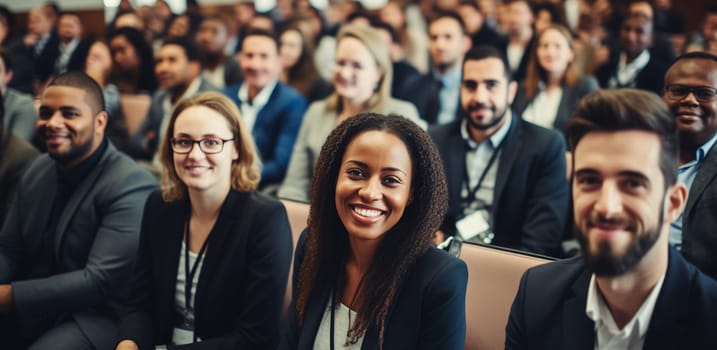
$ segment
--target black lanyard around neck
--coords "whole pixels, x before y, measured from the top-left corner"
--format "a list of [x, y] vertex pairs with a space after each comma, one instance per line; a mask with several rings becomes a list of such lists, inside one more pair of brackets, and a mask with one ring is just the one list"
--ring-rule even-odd
[[476, 194], [480, 188], [485, 178], [492, 167], [496, 160], [500, 150], [504, 143], [504, 140], [502, 140], [493, 151], [489, 160], [479, 178], [475, 186], [471, 190], [470, 185], [470, 178], [468, 168], [471, 164], [466, 164], [464, 171], [464, 180], [463, 184], [466, 191], [467, 191], [467, 195], [464, 200], [468, 203], [474, 199]]
[[185, 322], [190, 320], [187, 319], [190, 311], [194, 312], [190, 302], [192, 294], [193, 280], [201, 261], [207, 249], [210, 236], [208, 235], [198, 253], [194, 263], [190, 271], [189, 262], [190, 238], [191, 237], [190, 228], [190, 221], [191, 213], [188, 212], [185, 225], [185, 303]]

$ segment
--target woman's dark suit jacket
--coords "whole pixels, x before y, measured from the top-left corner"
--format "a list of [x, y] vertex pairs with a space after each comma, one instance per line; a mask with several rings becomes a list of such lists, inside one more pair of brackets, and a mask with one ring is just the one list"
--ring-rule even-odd
[[[465, 296], [467, 284], [467, 269], [464, 262], [441, 250], [432, 247], [416, 260], [416, 263], [399, 289], [389, 311], [385, 328], [383, 349], [400, 349], [413, 350], [418, 349], [463, 350], [466, 332], [465, 309]], [[332, 282], [320, 284], [310, 297], [302, 328], [298, 327], [295, 311], [292, 303], [288, 330], [279, 349], [292, 349], [311, 350], [320, 324], [328, 303], [331, 290]], [[379, 349], [379, 328], [371, 325], [366, 331], [361, 350]], [[294, 267], [294, 287], [302, 263], [305, 247], [304, 234], [297, 245]]]
[[[289, 223], [284, 207], [278, 201], [258, 192], [240, 192], [231, 190], [226, 198], [210, 236], [197, 287], [195, 301], [195, 334], [203, 340], [198, 343], [173, 347], [168, 349], [271, 349], [277, 346], [280, 336], [280, 318], [292, 252], [292, 241]], [[122, 313], [118, 340], [133, 339], [141, 349], [154, 349], [154, 345], [170, 343], [174, 327], [176, 277], [180, 256], [184, 225], [189, 203], [187, 199], [168, 203], [163, 201], [158, 191], [149, 196], [144, 212], [138, 261], [132, 287], [132, 295]]]
[[[582, 76], [574, 87], [567, 86], [564, 82], [562, 85], [562, 94], [556, 117], [553, 124], [553, 128], [560, 131], [565, 135], [567, 121], [573, 113], [580, 99], [594, 91], [599, 90], [599, 85], [596, 79], [591, 76]], [[519, 86], [511, 108], [516, 115], [521, 117], [528, 105], [533, 100], [527, 97], [524, 82], [521, 82]]]

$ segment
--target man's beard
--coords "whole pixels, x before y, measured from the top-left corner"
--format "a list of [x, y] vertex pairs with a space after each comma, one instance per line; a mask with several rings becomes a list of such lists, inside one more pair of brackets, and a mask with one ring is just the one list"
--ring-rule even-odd
[[[505, 115], [507, 111], [507, 106], [498, 113], [496, 106], [489, 106], [485, 104], [481, 103], [472, 104], [462, 111], [467, 119], [469, 127], [482, 131], [488, 130], [496, 126], [503, 120]], [[480, 124], [475, 122], [471, 116], [472, 112], [479, 109], [484, 109], [482, 108], [489, 109], [493, 114], [493, 118], [485, 124]]]
[[[651, 249], [660, 237], [661, 230], [664, 220], [664, 213], [661, 208], [658, 220], [656, 227], [645, 228], [641, 235], [637, 233], [641, 226], [629, 218], [607, 219], [595, 215], [589, 219], [594, 223], [605, 222], [620, 222], [626, 224], [627, 230], [635, 232], [635, 236], [629, 245], [625, 253], [620, 256], [614, 255], [613, 249], [609, 241], [602, 241], [598, 242], [597, 253], [592, 253], [590, 249], [590, 242], [587, 236], [589, 232], [581, 232], [579, 227], [575, 226], [576, 236], [582, 250], [582, 255], [588, 267], [596, 276], [607, 277], [616, 277], [624, 274], [636, 266]], [[663, 195], [662, 208], [664, 207], [665, 196]]]

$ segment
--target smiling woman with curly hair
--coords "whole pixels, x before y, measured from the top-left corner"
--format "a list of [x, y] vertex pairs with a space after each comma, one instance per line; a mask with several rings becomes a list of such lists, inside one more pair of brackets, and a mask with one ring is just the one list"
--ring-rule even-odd
[[447, 195], [446, 182], [438, 153], [427, 134], [414, 123], [400, 116], [362, 113], [340, 124], [329, 136], [319, 156], [311, 191], [311, 206], [308, 225], [297, 246], [295, 265], [294, 299], [290, 328], [283, 345], [285, 349], [321, 349], [375, 347], [386, 349], [463, 349], [465, 334], [465, 293], [468, 272], [463, 262], [433, 247], [432, 240], [446, 211]]

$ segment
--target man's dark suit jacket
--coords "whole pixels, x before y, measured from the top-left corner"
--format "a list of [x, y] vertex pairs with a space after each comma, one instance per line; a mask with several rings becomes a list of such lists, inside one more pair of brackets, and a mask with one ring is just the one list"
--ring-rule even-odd
[[[632, 83], [621, 87], [627, 87], [640, 89], [653, 92], [659, 95], [662, 93], [664, 85], [664, 76], [667, 69], [667, 65], [652, 55], [647, 64], [637, 75]], [[609, 61], [598, 69], [595, 74], [601, 87], [607, 88], [609, 83], [610, 78], [614, 77], [617, 73], [619, 62], [619, 58], [620, 50], [614, 50], [610, 57]]]
[[[578, 103], [582, 98], [590, 93], [599, 89], [598, 83], [594, 77], [590, 76], [582, 76], [575, 86], [567, 86], [564, 82], [562, 85], [562, 93], [556, 117], [553, 124], [553, 128], [565, 133], [567, 121], [573, 113]], [[521, 83], [518, 88], [516, 95], [511, 108], [516, 115], [522, 115], [528, 105], [532, 100], [527, 98], [525, 85]]]
[[[278, 201], [258, 192], [240, 192], [231, 190], [225, 200], [216, 223], [212, 230], [196, 289], [195, 304], [195, 333], [202, 341], [194, 344], [169, 348], [184, 349], [272, 349], [277, 346], [280, 336], [280, 319], [292, 252], [291, 231], [285, 209]], [[180, 257], [186, 215], [189, 203], [187, 199], [168, 203], [163, 201], [159, 191], [150, 196], [145, 207], [138, 261], [132, 283], [132, 296], [123, 308], [118, 340], [132, 339], [143, 349], [154, 349], [154, 344], [167, 344], [171, 342], [175, 317], [175, 296], [178, 264]]]
[[[404, 100], [410, 102], [415, 105], [418, 110], [420, 117], [430, 125], [435, 125], [440, 111], [439, 90], [439, 82], [434, 76], [432, 72], [415, 76], [405, 82], [399, 90], [395, 92], [394, 96], [398, 99]], [[461, 114], [460, 99], [456, 109], [456, 119], [460, 119]]]
[[[252, 133], [255, 142], [261, 157], [262, 163], [261, 185], [280, 183], [284, 178], [303, 117], [307, 107], [306, 99], [294, 89], [278, 81], [266, 104], [257, 114]], [[223, 92], [240, 108], [241, 104], [238, 93], [242, 83], [225, 88]]]
[[[32, 329], [51, 321], [72, 318], [97, 348], [106, 348], [116, 332], [111, 305], [126, 294], [125, 282], [129, 279], [136, 255], [143, 204], [150, 192], [157, 188], [155, 178], [109, 144], [96, 165], [76, 187], [59, 217], [52, 243], [54, 259], [44, 254], [43, 241], [58, 187], [57, 164], [47, 155], [39, 156], [29, 165], [17, 187], [17, 196], [0, 231], [0, 284], [12, 283], [15, 314], [20, 329]], [[54, 272], [37, 271], [39, 266], [49, 265]], [[0, 328], [0, 335], [7, 331]]]
[[[513, 303], [506, 330], [506, 349], [593, 349], [595, 340], [594, 322], [588, 318], [585, 311], [591, 272], [587, 270], [581, 256], [565, 260], [557, 261], [529, 269], [522, 277], [517, 295]], [[670, 247], [668, 269], [653, 312], [644, 342], [644, 349], [717, 349], [717, 282], [701, 273], [675, 250]]]
[[[383, 349], [401, 349], [412, 350], [425, 349], [448, 350], [460, 350], [464, 348], [466, 330], [465, 311], [465, 295], [467, 284], [467, 268], [464, 262], [442, 251], [432, 247], [420, 256], [397, 292], [386, 319]], [[289, 318], [289, 327], [279, 349], [286, 350], [311, 350], [323, 316], [330, 299], [331, 289], [336, 281], [329, 281], [318, 285], [310, 297], [305, 314], [303, 326], [299, 328], [292, 302]], [[373, 325], [366, 330], [361, 350], [379, 350], [379, 328]], [[293, 274], [294, 282], [293, 286], [297, 286], [297, 279], [306, 249], [305, 234], [301, 235], [297, 247]]]
[[[551, 256], [559, 256], [561, 251], [561, 242], [566, 225], [569, 206], [569, 185], [566, 179], [566, 148], [563, 136], [556, 131], [543, 128], [513, 116], [512, 125], [505, 138], [498, 161], [492, 211], [492, 229], [495, 234], [493, 244]], [[455, 224], [462, 214], [460, 199], [465, 171], [467, 145], [460, 132], [461, 120], [452, 123], [429, 128], [429, 133], [439, 150], [447, 177], [449, 197], [449, 208], [442, 228], [447, 235], [456, 234]]]
[[682, 253], [688, 261], [694, 264], [709, 276], [717, 279], [717, 226], [717, 148], [713, 147], [709, 152], [698, 170], [689, 192], [686, 205], [683, 213], [682, 242]]
[[[158, 151], [162, 120], [170, 115], [170, 111], [164, 111], [163, 100], [168, 96], [169, 91], [165, 89], [159, 89], [153, 94], [147, 115], [138, 129], [129, 139], [125, 147], [124, 151], [135, 159], [151, 160], [155, 153]], [[197, 93], [212, 91], [219, 91], [219, 89], [208, 81], [200, 76], [200, 85]]]

